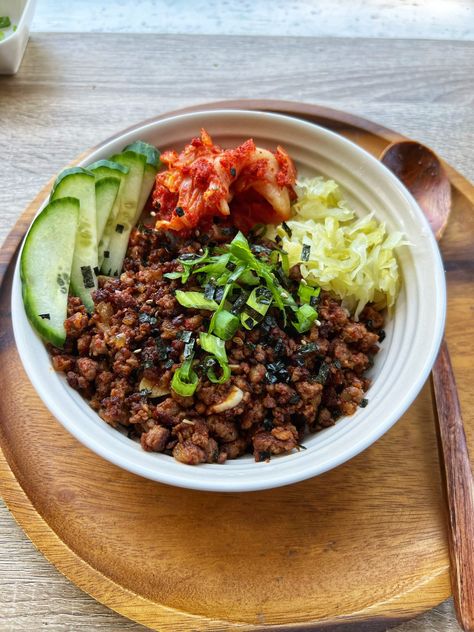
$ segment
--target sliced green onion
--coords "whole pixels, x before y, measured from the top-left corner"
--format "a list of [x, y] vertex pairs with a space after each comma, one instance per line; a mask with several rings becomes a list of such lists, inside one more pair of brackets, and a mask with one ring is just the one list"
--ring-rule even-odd
[[200, 332], [200, 344], [202, 349], [207, 352], [210, 353], [216, 357], [227, 361], [227, 357], [225, 345], [224, 341], [216, 336], [212, 335], [208, 333]]
[[305, 304], [298, 308], [295, 314], [297, 320], [292, 323], [295, 329], [300, 333], [308, 331], [311, 327], [313, 323], [316, 319], [318, 315], [316, 310], [309, 304]]
[[253, 289], [248, 298], [241, 315], [241, 322], [246, 329], [250, 329], [258, 322], [263, 319], [269, 308], [272, 301], [272, 292], [267, 288], [261, 286]]
[[280, 250], [281, 266], [285, 275], [289, 277], [289, 256], [287, 252], [281, 251]]
[[240, 276], [239, 278], [239, 282], [244, 285], [250, 286], [254, 286], [259, 285], [260, 282], [258, 277], [254, 271], [250, 269], [247, 268]]
[[236, 267], [236, 268], [229, 276], [227, 280], [228, 283], [232, 283], [238, 280], [243, 273], [247, 270], [247, 266], [245, 265], [240, 265]]
[[[263, 278], [273, 295], [274, 300], [277, 306], [284, 312], [284, 304], [281, 297], [282, 288], [279, 285], [272, 272], [272, 267], [258, 260], [252, 253], [248, 241], [240, 231], [232, 241], [229, 246], [231, 253], [236, 257], [247, 263], [258, 275], [259, 277]], [[286, 314], [284, 313], [283, 317], [286, 325]]]
[[228, 311], [224, 309], [216, 314], [216, 318], [214, 324], [214, 334], [223, 340], [228, 340], [232, 338], [237, 330], [240, 324], [240, 319], [235, 315]]
[[220, 366], [222, 373], [220, 378], [217, 377], [212, 366], [207, 370], [207, 376], [211, 382], [221, 384], [225, 382], [230, 378], [231, 372], [228, 363], [224, 340], [217, 337], [217, 336], [202, 332], [200, 334], [200, 342], [202, 350], [206, 351], [212, 355], [216, 359]]
[[193, 395], [199, 383], [199, 378], [192, 368], [192, 364], [193, 356], [190, 356], [175, 372], [171, 384], [171, 388], [178, 394], [185, 397]]
[[193, 291], [185, 292], [186, 291], [177, 290], [175, 294], [177, 300], [182, 306], [195, 309], [200, 309], [212, 311], [216, 310], [218, 307], [217, 301], [206, 299], [203, 293]]
[[224, 309], [226, 299], [234, 285], [230, 284], [225, 286], [221, 300], [217, 309], [214, 313], [209, 326], [209, 333], [212, 333], [214, 329], [215, 323], [219, 313]]
[[183, 274], [182, 272], [171, 272], [169, 273], [165, 273], [163, 276], [166, 278], [171, 279], [173, 280], [182, 278]]
[[259, 263], [251, 251], [250, 246], [248, 242], [243, 233], [239, 231], [230, 244], [229, 249], [232, 254], [239, 259], [249, 264], [258, 268]]
[[302, 303], [308, 304], [314, 307], [315, 303], [316, 304], [321, 290], [320, 287], [312, 287], [304, 283], [300, 283], [298, 290], [298, 295]]
[[216, 277], [224, 273], [227, 264], [230, 260], [231, 256], [230, 253], [228, 253], [215, 257], [211, 257], [208, 264], [194, 271], [196, 274], [200, 273], [204, 273], [210, 276]]

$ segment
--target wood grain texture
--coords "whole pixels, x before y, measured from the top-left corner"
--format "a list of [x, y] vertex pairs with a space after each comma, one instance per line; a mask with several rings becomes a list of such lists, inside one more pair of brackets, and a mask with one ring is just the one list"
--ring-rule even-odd
[[[440, 460], [449, 521], [448, 538], [449, 545], [451, 586], [458, 620], [464, 632], [474, 632], [474, 483], [457, 389], [447, 344], [443, 339], [439, 353], [432, 370], [432, 382], [438, 428]], [[451, 210], [451, 185], [444, 169], [437, 157], [432, 151], [415, 141], [403, 141], [390, 144], [383, 152], [380, 159], [401, 181], [412, 194], [427, 218], [437, 240], [441, 239], [448, 222]]]
[[467, 447], [460, 406], [447, 345], [443, 343], [433, 371], [433, 388], [439, 421], [439, 437], [443, 462], [443, 474], [449, 511], [450, 528], [448, 534], [451, 582], [458, 619], [466, 632], [472, 632], [474, 628], [474, 484]]
[[[24, 205], [48, 178], [81, 149], [112, 132], [156, 113], [199, 101], [225, 97], [264, 96], [301, 98], [366, 114], [415, 136], [452, 161], [469, 175], [474, 168], [467, 131], [473, 127], [471, 67], [473, 46], [468, 44], [421, 42], [369, 42], [361, 47], [353, 42], [341, 40], [222, 38], [115, 36], [35, 36], [19, 76], [0, 82], [0, 142], [4, 148], [2, 170], [4, 181], [9, 185], [0, 189], [1, 231], [3, 236]], [[22, 565], [8, 554], [5, 558], [8, 569], [6, 587], [26, 598], [7, 597], [9, 615], [0, 619], [0, 629], [36, 629], [43, 624], [54, 629], [142, 629], [119, 618], [84, 596], [49, 569], [61, 588], [56, 601], [49, 590], [42, 596], [41, 587], [32, 595], [31, 582], [18, 579]], [[461, 284], [452, 298], [453, 308], [460, 307], [464, 320], [473, 316], [463, 303], [463, 290], [469, 289], [469, 274], [464, 264], [472, 235], [462, 224], [463, 213], [469, 211], [461, 195], [456, 193], [458, 207], [464, 210], [450, 225], [460, 240], [446, 238], [444, 246], [450, 280], [457, 279]], [[449, 605], [418, 623], [405, 624], [404, 630], [455, 630], [456, 626], [449, 614]], [[465, 347], [465, 333], [452, 327], [449, 338], [457, 371], [467, 370], [470, 361], [460, 353]], [[423, 87], [406, 96], [403, 83], [420, 80]], [[74, 609], [62, 604], [60, 595], [67, 597], [77, 593]], [[423, 73], [423, 64], [433, 61], [437, 72]], [[456, 66], [457, 81], [449, 82], [450, 66]], [[302, 70], [295, 79], [291, 66], [299, 63]], [[390, 61], [394, 48], [401, 67]], [[340, 83], [338, 93], [333, 76], [337, 72]], [[38, 612], [28, 608], [30, 596]], [[140, 65], [144, 74], [138, 77], [135, 69]], [[9, 541], [18, 537], [17, 527], [10, 527], [15, 535]], [[121, 64], [116, 59], [117, 49], [121, 51]], [[83, 63], [88, 58], [95, 61], [88, 66]], [[34, 553], [40, 567], [45, 563]], [[461, 401], [466, 406], [466, 395], [463, 391]], [[275, 63], [268, 69], [269, 55]], [[166, 61], [157, 67], [156, 59]], [[395, 75], [395, 86], [389, 87]], [[114, 98], [120, 93], [120, 104]], [[229, 59], [233, 67], [229, 75]]]

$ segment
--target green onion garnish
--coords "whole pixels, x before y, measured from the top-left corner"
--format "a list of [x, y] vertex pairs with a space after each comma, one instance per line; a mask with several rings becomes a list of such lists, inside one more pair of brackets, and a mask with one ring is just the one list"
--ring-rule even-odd
[[0, 28], [9, 28], [11, 25], [11, 21], [9, 17], [10, 16], [0, 16]]
[[218, 307], [217, 301], [206, 299], [203, 293], [192, 291], [186, 292], [181, 290], [177, 290], [175, 295], [177, 300], [182, 306], [195, 309], [200, 309], [212, 311], [216, 310]]
[[213, 333], [215, 322], [217, 318], [219, 313], [224, 309], [226, 299], [233, 287], [233, 285], [229, 283], [224, 289], [219, 305], [212, 318], [209, 327], [209, 333]]
[[302, 303], [310, 305], [314, 307], [316, 303], [317, 305], [319, 295], [321, 290], [319, 287], [312, 287], [304, 283], [300, 283], [298, 290], [298, 295]]
[[[272, 293], [268, 288], [261, 287], [257, 288], [254, 288], [248, 298], [241, 314], [241, 322], [246, 329], [250, 329], [258, 322], [263, 319], [272, 301]], [[249, 316], [250, 318], [252, 322], [249, 322]]]
[[193, 395], [198, 385], [199, 381], [198, 377], [192, 368], [192, 364], [193, 356], [191, 355], [175, 372], [171, 384], [171, 388], [178, 394], [185, 397]]
[[224, 341], [216, 336], [201, 331], [200, 336], [201, 349], [211, 354], [217, 361], [220, 366], [222, 373], [220, 378], [217, 377], [212, 366], [207, 370], [207, 376], [211, 382], [221, 384], [227, 381], [230, 377], [231, 372], [228, 363]]
[[235, 315], [228, 311], [224, 309], [216, 314], [216, 318], [214, 324], [214, 334], [223, 340], [228, 340], [232, 338], [237, 330], [240, 324], [240, 319]]
[[240, 284], [251, 286], [254, 286], [259, 285], [260, 282], [258, 277], [254, 271], [248, 268], [240, 275], [239, 280]]
[[223, 274], [226, 269], [226, 265], [230, 260], [231, 256], [230, 253], [211, 257], [210, 256], [209, 261], [206, 265], [201, 267], [194, 271], [195, 274], [204, 273], [209, 276], [217, 277]]
[[313, 323], [316, 319], [318, 315], [316, 310], [309, 304], [305, 304], [298, 308], [295, 314], [297, 320], [292, 323], [295, 329], [300, 333], [308, 331], [311, 327]]

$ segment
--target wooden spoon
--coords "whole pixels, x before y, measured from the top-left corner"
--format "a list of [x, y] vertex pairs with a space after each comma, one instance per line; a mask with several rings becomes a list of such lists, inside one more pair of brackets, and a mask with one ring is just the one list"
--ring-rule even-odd
[[[432, 371], [432, 383], [437, 411], [440, 459], [449, 514], [449, 548], [451, 567], [451, 582], [457, 617], [463, 630], [474, 632], [474, 484], [458, 396], [447, 344], [443, 339], [438, 357]], [[424, 212], [438, 241], [446, 226], [451, 208], [451, 198], [450, 183], [438, 158], [430, 149], [412, 141], [394, 142], [385, 149], [380, 160], [397, 176], [412, 194]]]
[[451, 209], [451, 192], [449, 180], [436, 154], [426, 147], [414, 141], [407, 140], [393, 143], [386, 148], [381, 157], [381, 161], [398, 177], [415, 198], [428, 220], [437, 240], [439, 241], [447, 225]]

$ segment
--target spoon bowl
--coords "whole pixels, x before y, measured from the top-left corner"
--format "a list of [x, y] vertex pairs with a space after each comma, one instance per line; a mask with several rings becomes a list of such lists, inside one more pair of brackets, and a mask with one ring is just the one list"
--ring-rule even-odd
[[393, 143], [386, 148], [381, 157], [381, 162], [393, 172], [412, 194], [428, 219], [437, 240], [441, 238], [447, 225], [451, 209], [451, 192], [450, 183], [445, 171], [439, 159], [431, 149], [415, 141], [407, 140]]

